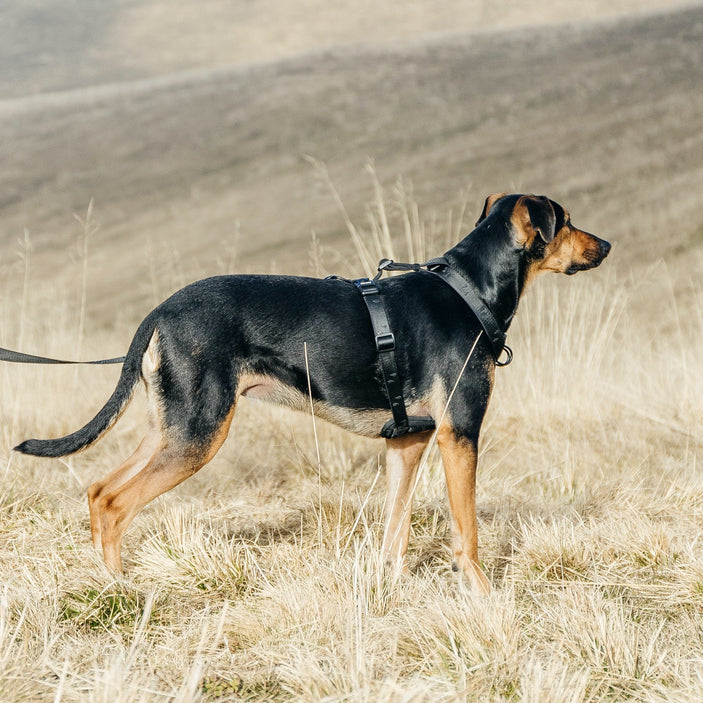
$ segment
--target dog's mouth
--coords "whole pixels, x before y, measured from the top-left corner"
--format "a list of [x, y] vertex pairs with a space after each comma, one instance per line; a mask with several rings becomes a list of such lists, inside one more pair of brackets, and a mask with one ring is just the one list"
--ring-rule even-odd
[[580, 271], [592, 269], [600, 265], [608, 255], [611, 249], [611, 245], [608, 241], [591, 236], [597, 246], [589, 248], [583, 252], [583, 261], [572, 262], [564, 272], [568, 275], [572, 275]]

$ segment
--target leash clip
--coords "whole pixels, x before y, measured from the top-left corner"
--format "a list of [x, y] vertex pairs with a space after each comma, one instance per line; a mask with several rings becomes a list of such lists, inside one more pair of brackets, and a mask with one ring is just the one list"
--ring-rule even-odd
[[506, 361], [501, 361], [497, 358], [495, 362], [496, 366], [503, 367], [508, 365], [512, 362], [513, 358], [513, 352], [511, 348], [506, 344], [501, 352], [501, 356], [503, 351], [506, 353]]

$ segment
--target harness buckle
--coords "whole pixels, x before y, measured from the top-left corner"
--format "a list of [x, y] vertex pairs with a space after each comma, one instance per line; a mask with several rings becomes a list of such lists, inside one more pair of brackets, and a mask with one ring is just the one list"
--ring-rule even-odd
[[355, 280], [354, 283], [357, 287], [363, 296], [372, 295], [378, 293], [378, 289], [376, 285], [375, 281], [366, 279]]
[[379, 261], [376, 274], [373, 278], [373, 281], [378, 281], [382, 277], [383, 273], [386, 269], [390, 270], [394, 270], [394, 261], [390, 259], [384, 258]]
[[379, 335], [375, 337], [377, 351], [382, 352], [393, 351], [395, 348], [395, 338], [393, 333], [391, 332]]

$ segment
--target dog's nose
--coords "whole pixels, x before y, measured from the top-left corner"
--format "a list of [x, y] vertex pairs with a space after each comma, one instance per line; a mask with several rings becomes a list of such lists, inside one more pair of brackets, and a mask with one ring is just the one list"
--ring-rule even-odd
[[605, 258], [611, 250], [611, 245], [608, 241], [600, 239], [599, 244], [599, 253], [601, 258]]

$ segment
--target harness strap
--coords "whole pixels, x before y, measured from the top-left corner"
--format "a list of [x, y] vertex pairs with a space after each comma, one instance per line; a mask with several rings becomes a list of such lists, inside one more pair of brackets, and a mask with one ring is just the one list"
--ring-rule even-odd
[[124, 356], [115, 358], [99, 360], [85, 361], [72, 361], [62, 360], [22, 353], [6, 349], [0, 347], [0, 361], [16, 363], [47, 364], [98, 364], [98, 365], [122, 363], [126, 360]]
[[[464, 301], [472, 311], [484, 329], [491, 346], [496, 365], [501, 366], [508, 365], [512, 360], [513, 353], [510, 347], [506, 346], [506, 335], [490, 309], [481, 298], [473, 283], [454, 267], [450, 266], [450, 262], [444, 256], [427, 263], [427, 272], [437, 276], [453, 289]], [[505, 349], [508, 358], [503, 362], [498, 360]]]
[[[440, 278], [460, 296], [472, 311], [482, 326], [490, 343], [494, 359], [497, 366], [506, 366], [512, 361], [513, 355], [512, 349], [505, 344], [506, 337], [505, 333], [490, 309], [481, 298], [473, 283], [458, 270], [450, 265], [449, 260], [445, 257], [437, 257], [421, 264], [415, 263], [411, 264], [395, 262], [389, 259], [380, 259], [376, 279], [385, 271], [397, 271], [401, 270], [412, 271], [426, 271]], [[506, 354], [506, 360], [502, 362], [499, 360], [504, 350]]]
[[394, 352], [395, 348], [395, 337], [391, 330], [386, 312], [375, 280], [360, 279], [352, 281], [360, 292], [369, 312], [386, 392], [390, 405], [393, 419], [386, 422], [380, 433], [384, 438], [393, 438], [412, 433], [434, 429], [435, 424], [431, 417], [408, 417], [403, 392], [403, 385], [398, 370]]

